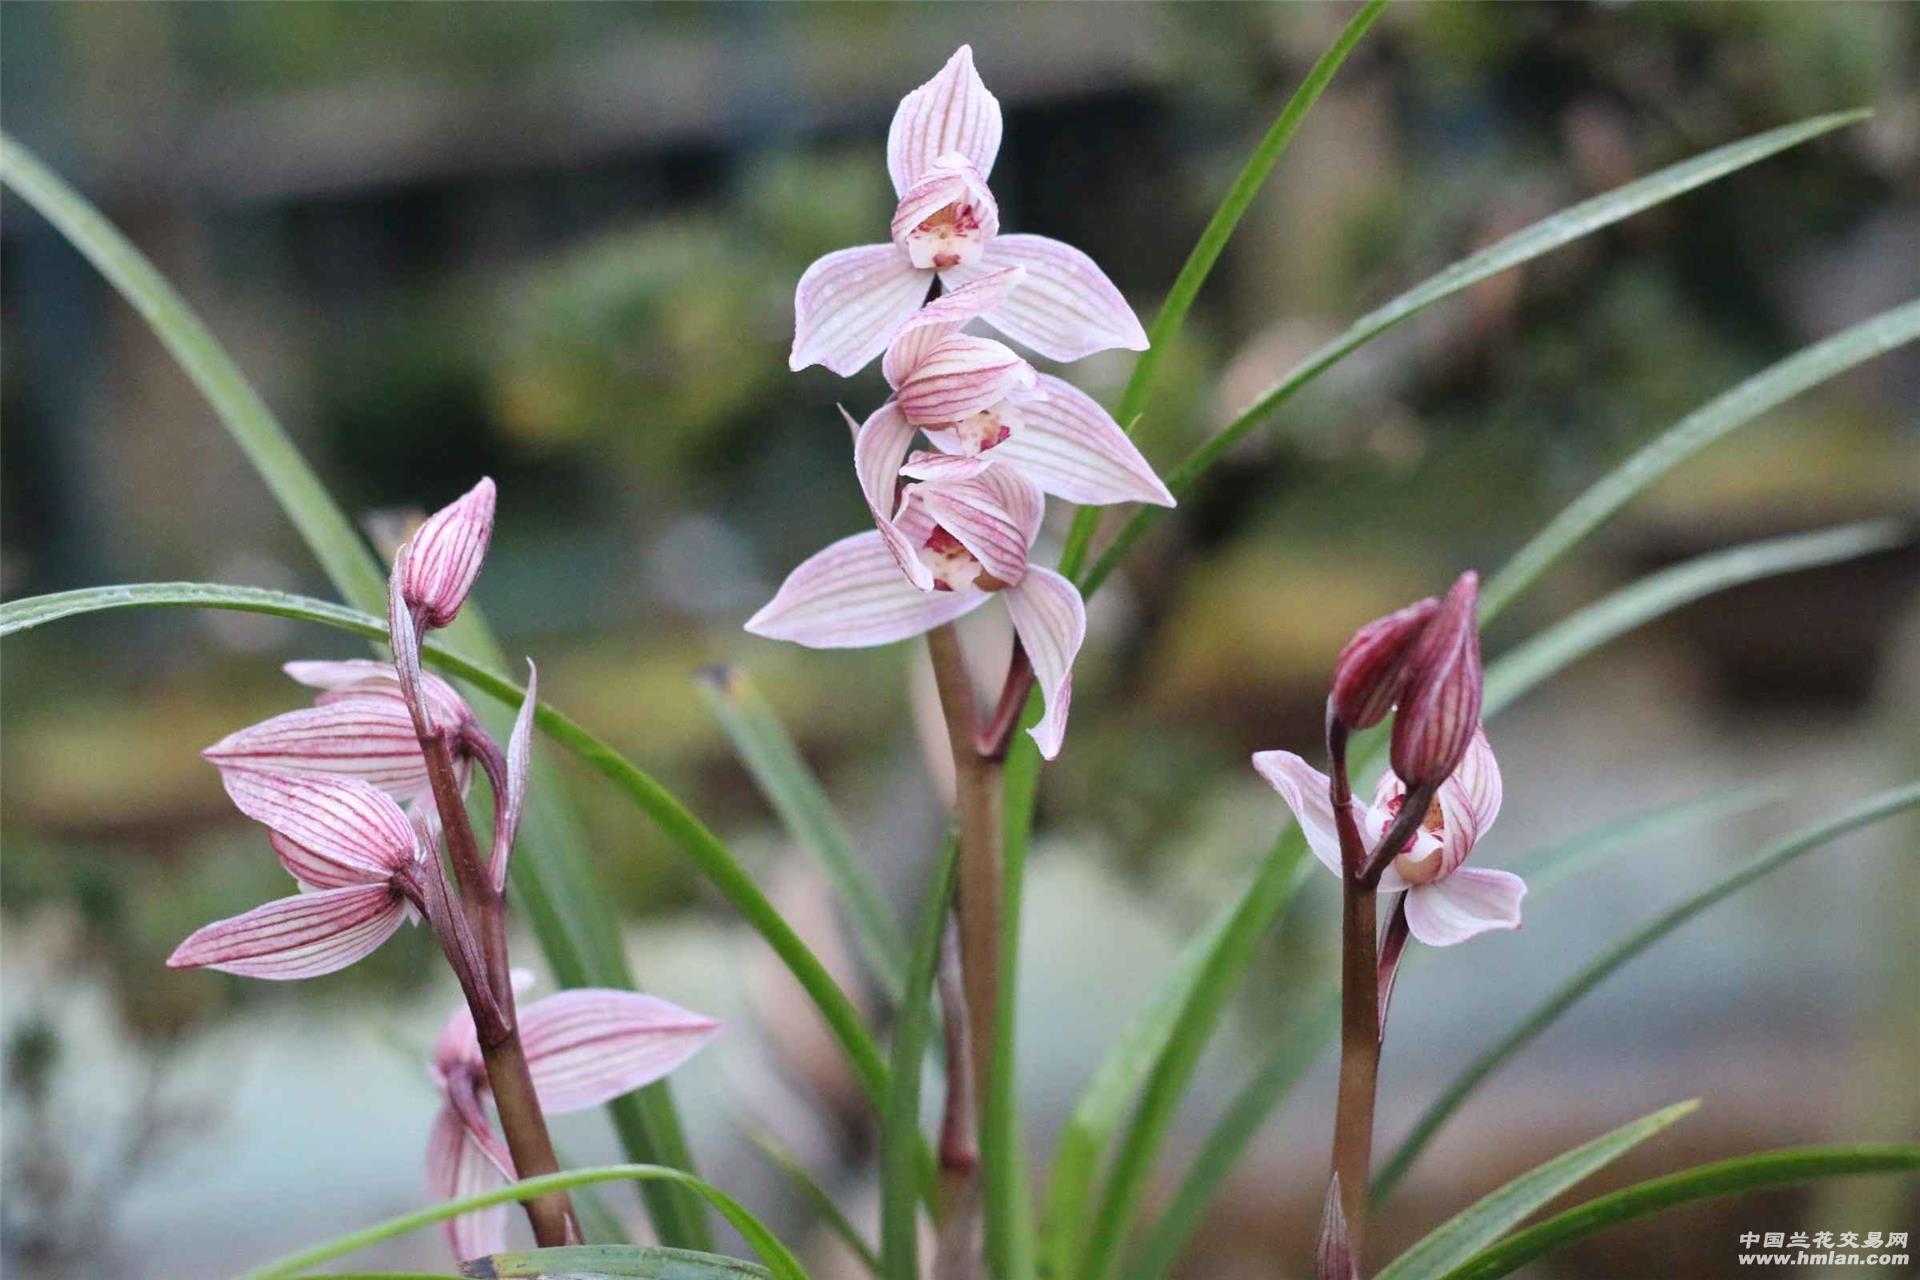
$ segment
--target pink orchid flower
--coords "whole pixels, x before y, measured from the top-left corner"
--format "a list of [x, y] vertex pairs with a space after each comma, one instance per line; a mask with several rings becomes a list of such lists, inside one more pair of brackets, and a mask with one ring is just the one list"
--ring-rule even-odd
[[[543, 1110], [550, 1115], [587, 1110], [660, 1079], [696, 1053], [718, 1031], [719, 1023], [655, 997], [608, 989], [572, 989], [548, 996], [521, 1008], [517, 1022], [534, 1089]], [[495, 1132], [484, 1105], [489, 1085], [471, 1013], [463, 1006], [452, 1015], [436, 1045], [429, 1068], [443, 1103], [429, 1136], [426, 1175], [431, 1195], [441, 1199], [460, 1199], [514, 1180], [512, 1158]], [[512, 1206], [502, 1205], [462, 1215], [445, 1223], [448, 1242], [459, 1261], [502, 1251]], [[524, 989], [529, 976], [517, 969], [511, 978], [516, 992]]]
[[296, 894], [201, 928], [180, 944], [166, 962], [170, 968], [204, 967], [257, 978], [287, 980], [319, 976], [342, 969], [375, 950], [407, 920], [416, 918], [421, 892], [418, 878], [429, 851], [428, 837], [389, 797], [365, 781], [352, 778], [296, 777], [229, 769], [221, 775], [229, 795], [245, 815], [269, 827], [271, 843], [282, 864], [300, 886]]
[[399, 589], [407, 605], [417, 612], [420, 623], [427, 629], [447, 627], [455, 619], [480, 571], [490, 540], [495, 517], [496, 489], [492, 479], [483, 477], [471, 490], [424, 521], [408, 543], [409, 553], [399, 573]]
[[869, 364], [924, 301], [936, 275], [949, 289], [1016, 264], [1028, 270], [1021, 290], [1000, 299], [984, 318], [998, 331], [1052, 360], [1068, 361], [1114, 347], [1144, 351], [1149, 340], [1122, 295], [1088, 255], [1064, 243], [1037, 235], [999, 234], [999, 211], [986, 182], [1001, 143], [1001, 108], [976, 72], [970, 47], [962, 46], [937, 75], [901, 100], [889, 131], [888, 166], [899, 201], [888, 242], [836, 251], [814, 262], [800, 279], [795, 296], [796, 333], [789, 364], [794, 371], [818, 363], [847, 377]]
[[[1475, 845], [1492, 825], [1502, 804], [1502, 782], [1498, 765], [1483, 732], [1477, 729], [1458, 768], [1443, 782], [1417, 834], [1386, 869], [1378, 887], [1383, 892], [1406, 891], [1406, 918], [1412, 936], [1431, 946], [1450, 946], [1489, 930], [1518, 928], [1526, 885], [1511, 872], [1462, 866]], [[1342, 874], [1341, 852], [1326, 776], [1293, 752], [1267, 751], [1254, 754], [1253, 765], [1289, 805], [1317, 859], [1337, 874]], [[1372, 805], [1353, 800], [1355, 820], [1368, 839], [1376, 843], [1384, 837], [1408, 790], [1400, 779], [1389, 772], [1380, 780]]]
[[[279, 715], [231, 734], [202, 751], [202, 756], [221, 770], [294, 776], [341, 776], [363, 779], [404, 803], [417, 802], [424, 811], [432, 808], [431, 787], [414, 725], [392, 665], [368, 660], [290, 662], [283, 669], [298, 682], [321, 690], [315, 706]], [[422, 673], [422, 690], [437, 724], [455, 734], [476, 718], [464, 700], [445, 679]], [[472, 762], [464, 753], [456, 752], [455, 766], [463, 789], [470, 778]]]
[[[866, 424], [880, 437], [875, 446], [889, 457], [899, 452], [893, 468], [914, 479], [966, 478], [996, 464], [1016, 467], [1043, 491], [1084, 506], [1134, 501], [1172, 507], [1175, 500], [1119, 425], [1090, 397], [1059, 378], [1040, 373], [1001, 342], [960, 332], [1020, 286], [1027, 269], [1016, 266], [993, 272], [940, 297], [916, 313], [887, 348], [881, 367], [895, 394]], [[922, 431], [935, 449], [907, 455], [907, 446]]]
[[795, 568], [770, 602], [745, 625], [751, 633], [817, 648], [865, 648], [916, 636], [969, 613], [996, 595], [1005, 601], [1046, 704], [1042, 720], [1030, 730], [1044, 757], [1054, 759], [1062, 743], [1071, 697], [1071, 668], [1086, 633], [1084, 605], [1071, 581], [1028, 560], [1045, 506], [1042, 492], [1016, 468], [994, 466], [971, 474], [913, 482], [900, 489], [896, 480], [907, 441], [887, 420], [870, 420], [855, 437], [856, 468], [877, 529], [836, 541]]

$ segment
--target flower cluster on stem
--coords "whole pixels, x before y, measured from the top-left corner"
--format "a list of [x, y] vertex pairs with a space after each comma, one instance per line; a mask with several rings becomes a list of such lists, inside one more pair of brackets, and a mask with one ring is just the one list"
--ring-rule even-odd
[[[544, 1116], [598, 1104], [661, 1077], [700, 1047], [716, 1028], [712, 1022], [651, 997], [610, 990], [569, 990], [516, 1010], [521, 983], [508, 963], [506, 875], [528, 793], [538, 679], [530, 662], [526, 696], [503, 750], [451, 685], [422, 669], [422, 636], [455, 621], [482, 566], [494, 524], [495, 486], [486, 480], [425, 521], [395, 556], [389, 595], [390, 664], [363, 660], [289, 663], [288, 675], [320, 691], [312, 705], [230, 734], [205, 752], [240, 812], [266, 826], [270, 845], [297, 885], [295, 894], [198, 930], [177, 948], [167, 963], [272, 979], [308, 978], [334, 972], [372, 952], [409, 920], [426, 920], [465, 998], [434, 1052], [430, 1070], [444, 1101], [427, 1146], [430, 1191], [446, 1198], [559, 1168]], [[462, 1260], [504, 1248], [505, 1207], [450, 1221], [448, 1241]], [[523, 1203], [537, 1244], [577, 1243], [579, 1232], [568, 1197], [552, 1193]], [[494, 824], [484, 858], [464, 800], [476, 771], [494, 792]]]

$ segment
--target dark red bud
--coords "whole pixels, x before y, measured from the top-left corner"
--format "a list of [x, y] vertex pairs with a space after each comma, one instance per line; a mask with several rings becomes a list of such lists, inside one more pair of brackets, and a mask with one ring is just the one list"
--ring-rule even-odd
[[1441, 606], [1437, 598], [1430, 597], [1361, 626], [1347, 642], [1336, 661], [1330, 701], [1334, 716], [1351, 729], [1365, 729], [1381, 721], [1400, 698], [1406, 679], [1406, 659], [1412, 647]]
[[1466, 753], [1480, 720], [1483, 692], [1477, 611], [1478, 575], [1470, 571], [1458, 577], [1440, 607], [1407, 652], [1405, 683], [1392, 732], [1390, 757], [1393, 770], [1410, 790], [1438, 785], [1451, 775]]

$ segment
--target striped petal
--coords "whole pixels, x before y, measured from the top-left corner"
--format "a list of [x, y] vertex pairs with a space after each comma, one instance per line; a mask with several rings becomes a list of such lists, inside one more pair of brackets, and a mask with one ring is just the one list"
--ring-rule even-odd
[[1487, 931], [1517, 929], [1521, 922], [1521, 902], [1528, 890], [1521, 878], [1507, 871], [1475, 868], [1463, 868], [1441, 879], [1410, 889], [1406, 901], [1407, 922], [1413, 936], [1429, 946], [1447, 946], [1462, 942]]
[[871, 531], [840, 539], [802, 563], [790, 574], [773, 599], [745, 624], [750, 633], [816, 648], [855, 648], [875, 646], [915, 636], [966, 614], [986, 600], [986, 594], [975, 591], [931, 592], [918, 590], [905, 576], [879, 531]]
[[[428, 1194], [439, 1200], [453, 1200], [479, 1194], [506, 1184], [507, 1179], [477, 1144], [458, 1115], [444, 1106], [436, 1117], [428, 1142], [426, 1165]], [[501, 1252], [506, 1248], [510, 1206], [498, 1205], [458, 1216], [442, 1224], [455, 1261], [464, 1261]]]
[[[917, 557], [917, 542], [896, 520], [901, 465], [917, 429], [905, 419], [894, 402], [887, 402], [854, 431], [854, 456], [857, 475], [872, 518], [901, 572], [919, 591], [932, 591], [936, 587], [930, 568]], [[851, 426], [853, 420], [841, 410]]]
[[1040, 374], [1039, 385], [1046, 397], [1021, 404], [1021, 427], [990, 453], [994, 461], [1019, 467], [1046, 492], [1083, 506], [1139, 501], [1171, 508], [1174, 498], [1120, 426], [1094, 399], [1059, 378]]
[[937, 75], [904, 97], [893, 118], [888, 137], [888, 167], [897, 194], [904, 195], [939, 156], [953, 151], [964, 155], [983, 176], [990, 173], [1001, 142], [1002, 120], [999, 104], [975, 70], [970, 46], [962, 45]]
[[[1255, 753], [1252, 757], [1254, 767], [1282, 798], [1293, 815], [1316, 858], [1337, 875], [1344, 875], [1342, 855], [1329, 788], [1330, 779], [1295, 753], [1275, 750]], [[1357, 800], [1354, 804], [1356, 818], [1362, 812]]]
[[1031, 365], [999, 341], [954, 333], [929, 345], [897, 386], [898, 404], [908, 420], [918, 425], [946, 425], [992, 408], [1018, 392], [1035, 387], [1037, 376]]
[[369, 954], [394, 933], [406, 917], [406, 902], [386, 884], [353, 886], [306, 893], [272, 901], [243, 914], [205, 926], [186, 939], [166, 961], [169, 968], [210, 968], [239, 975], [275, 980], [302, 979], [334, 972]]
[[468, 493], [429, 517], [412, 537], [401, 585], [406, 604], [419, 611], [427, 628], [442, 628], [453, 622], [481, 568], [490, 541], [495, 515], [496, 492], [491, 478], [482, 478]]
[[973, 479], [993, 468], [994, 456], [989, 454], [953, 454], [923, 450], [915, 450], [900, 469], [900, 474], [915, 480], [952, 482]]
[[288, 775], [343, 776], [357, 778], [403, 798], [417, 795], [430, 785], [414, 722], [395, 688], [394, 693], [351, 696], [276, 716], [233, 733], [203, 751], [202, 756], [222, 770], [237, 769]]
[[543, 1108], [552, 1113], [566, 1113], [593, 1107], [659, 1079], [690, 1057], [719, 1031], [719, 1023], [656, 997], [608, 989], [569, 989], [533, 1002], [520, 1012], [519, 1023], [534, 1087]]
[[231, 768], [222, 771], [222, 780], [230, 797], [242, 812], [292, 842], [337, 866], [341, 874], [356, 873], [363, 884], [386, 884], [395, 873], [413, 865], [417, 854], [415, 831], [405, 815], [391, 799], [364, 781], [335, 777], [290, 777]]
[[1017, 234], [996, 236], [978, 261], [943, 273], [944, 281], [957, 287], [994, 270], [1022, 264], [1028, 275], [1019, 288], [985, 316], [986, 321], [1008, 337], [1051, 359], [1069, 362], [1106, 349], [1145, 350], [1149, 344], [1146, 334], [1118, 289], [1086, 254], [1059, 241], [1038, 235]]
[[1024, 268], [1016, 266], [986, 273], [966, 284], [948, 291], [919, 309], [906, 323], [886, 350], [882, 367], [889, 386], [897, 388], [925, 356], [926, 350], [941, 339], [953, 334], [997, 305], [1025, 276]]
[[[401, 700], [398, 676], [392, 664], [372, 660], [356, 659], [332, 661], [294, 661], [283, 664], [283, 671], [299, 683], [322, 690], [315, 700], [318, 706], [350, 698], [383, 696]], [[421, 679], [422, 692], [438, 725], [455, 726], [475, 719], [470, 707], [449, 682], [429, 672], [423, 672]]]
[[898, 245], [887, 243], [840, 250], [816, 260], [801, 277], [795, 292], [795, 337], [788, 364], [795, 372], [817, 363], [842, 376], [852, 376], [877, 357], [924, 300], [932, 284], [933, 272], [914, 268]]
[[1085, 637], [1085, 613], [1082, 598], [1071, 582], [1055, 572], [1035, 566], [1029, 568], [1019, 584], [1003, 593], [1016, 631], [1031, 664], [1043, 698], [1044, 715], [1030, 730], [1043, 758], [1054, 759], [1062, 744], [1071, 700], [1072, 665]]
[[957, 539], [989, 575], [1008, 585], [1019, 583], [1027, 572], [1031, 537], [1027, 527], [1027, 507], [1010, 511], [1006, 503], [1007, 487], [991, 484], [992, 471], [970, 480], [915, 485], [908, 496], [930, 519]]

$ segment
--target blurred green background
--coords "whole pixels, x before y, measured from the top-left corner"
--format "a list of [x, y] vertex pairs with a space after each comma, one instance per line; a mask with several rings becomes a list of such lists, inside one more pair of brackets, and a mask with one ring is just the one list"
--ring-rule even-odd
[[[478, 595], [511, 648], [539, 658], [544, 692], [679, 791], [858, 977], [819, 887], [732, 759], [693, 682], [704, 664], [736, 664], [785, 714], [902, 910], [916, 894], [939, 820], [914, 726], [916, 652], [816, 654], [748, 638], [738, 626], [803, 555], [864, 523], [836, 402], [863, 413], [886, 393], [878, 374], [787, 373], [792, 283], [815, 255], [885, 235], [884, 132], [895, 101], [968, 40], [1007, 117], [994, 186], [1006, 224], [1084, 247], [1149, 318], [1227, 182], [1349, 9], [1334, 5], [200, 5], [0, 7], [4, 127], [95, 199], [198, 307], [375, 543], [488, 473], [501, 484], [499, 531]], [[1371, 343], [1287, 406], [1166, 520], [1095, 606], [1066, 753], [1046, 775], [1029, 907], [1023, 1053], [1037, 1164], [1088, 1071], [1178, 945], [1237, 887], [1285, 816], [1243, 763], [1253, 748], [1312, 750], [1330, 657], [1353, 626], [1476, 565], [1486, 569], [1635, 444], [1789, 351], [1920, 293], [1920, 14], [1911, 5], [1402, 5], [1378, 24], [1310, 118], [1202, 295], [1138, 434], [1166, 467], [1347, 322], [1457, 257], [1583, 197], [1734, 138], [1827, 110], [1870, 104], [1877, 115], [1483, 285]], [[196, 752], [232, 728], [303, 702], [279, 661], [356, 652], [347, 639], [268, 619], [150, 612], [79, 620], [9, 641], [4, 664], [5, 1266], [15, 1276], [206, 1277], [417, 1203], [430, 1100], [423, 1053], [454, 997], [425, 938], [410, 932], [352, 971], [292, 988], [163, 969], [161, 959], [195, 925], [282, 892], [283, 877]], [[1920, 690], [1920, 557], [1911, 549], [1712, 598], [1582, 665], [1495, 727], [1509, 807], [1479, 857], [1492, 866], [1603, 821], [1767, 776], [1787, 780], [1787, 804], [1605, 865], [1507, 934], [1423, 964], [1398, 992], [1381, 1116], [1387, 1142], [1477, 1046], [1618, 932], [1774, 833], [1914, 773]], [[1912, 826], [1878, 828], [1703, 919], [1585, 1003], [1470, 1105], [1411, 1179], [1382, 1241], [1405, 1240], [1528, 1162], [1673, 1098], [1706, 1094], [1707, 1110], [1621, 1175], [1783, 1142], [1913, 1136], [1915, 898]], [[213, 579], [330, 594], [282, 515], [152, 335], [45, 222], [8, 194], [0, 227], [5, 595], [142, 579]], [[680, 1078], [706, 1172], [794, 1234], [823, 1277], [844, 1267], [741, 1133], [770, 1128], [866, 1220], [868, 1133], [832, 1050], [773, 964], [661, 837], [594, 779], [571, 779], [647, 986], [728, 1020], [729, 1034]], [[1920, 360], [1908, 349], [1798, 399], [1661, 483], [1495, 629], [1490, 653], [1637, 574], [1706, 548], [1920, 506]], [[1301, 1274], [1317, 1212], [1330, 1094], [1317, 1076], [1243, 1163], [1187, 1275]], [[1541, 1276], [1725, 1275], [1739, 1230], [1920, 1228], [1896, 1190], [1781, 1196], [1689, 1213], [1573, 1253]], [[1173, 1146], [1183, 1157], [1332, 946], [1328, 897], [1308, 895], [1260, 965]], [[1131, 357], [1113, 352], [1072, 367], [1077, 383], [1112, 403]], [[438, 1238], [367, 1255], [368, 1265], [443, 1265]], [[560, 1130], [575, 1160], [614, 1150], [592, 1116]]]

